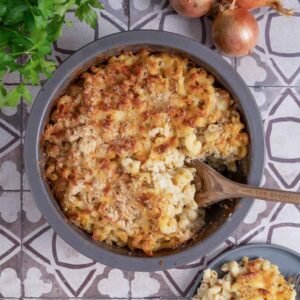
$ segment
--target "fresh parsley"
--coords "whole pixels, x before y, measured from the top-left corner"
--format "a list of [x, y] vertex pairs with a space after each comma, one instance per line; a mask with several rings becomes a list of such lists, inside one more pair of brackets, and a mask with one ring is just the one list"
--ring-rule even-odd
[[[32, 97], [25, 84], [30, 84], [37, 85], [40, 81], [40, 77], [43, 75], [49, 78], [56, 67], [56, 63], [48, 58], [52, 51], [52, 44], [60, 37], [62, 29], [64, 23], [71, 24], [65, 18], [68, 10], [75, 9], [75, 15], [80, 21], [84, 21], [93, 28], [97, 25], [97, 10], [105, 7], [97, 0], [0, 0], [0, 107], [7, 106], [17, 106], [22, 96], [29, 103]], [[22, 83], [11, 90], [7, 90], [4, 85], [3, 80], [5, 75], [13, 72], [17, 72], [22, 75]]]

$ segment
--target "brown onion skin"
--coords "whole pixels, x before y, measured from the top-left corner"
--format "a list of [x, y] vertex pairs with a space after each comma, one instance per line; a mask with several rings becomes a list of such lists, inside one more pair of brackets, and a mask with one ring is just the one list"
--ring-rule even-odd
[[212, 37], [215, 45], [218, 50], [224, 54], [228, 56], [242, 56], [250, 54], [252, 49], [255, 47], [258, 37], [259, 33], [259, 29], [258, 24], [254, 16], [246, 10], [241, 8], [235, 8], [233, 9], [229, 9], [219, 12], [213, 22], [212, 29]]
[[241, 8], [243, 8], [249, 10], [265, 6], [269, 5], [267, 0], [237, 0], [236, 3], [237, 6]]
[[203, 16], [209, 12], [212, 8], [213, 6], [214, 0], [169, 0], [170, 4], [175, 11], [179, 14], [186, 17], [193, 18], [197, 18]]
[[269, 6], [280, 14], [286, 16], [290, 16], [294, 15], [294, 13], [293, 9], [288, 9], [282, 6], [281, 0], [236, 0], [236, 5], [241, 8], [248, 9], [246, 10], [251, 10], [257, 8], [259, 8], [265, 6]]

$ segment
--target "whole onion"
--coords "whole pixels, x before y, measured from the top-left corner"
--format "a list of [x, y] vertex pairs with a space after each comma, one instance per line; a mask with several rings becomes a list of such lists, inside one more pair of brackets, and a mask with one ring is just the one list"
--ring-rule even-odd
[[258, 24], [254, 16], [245, 9], [241, 8], [230, 8], [223, 10], [219, 11], [216, 17], [213, 22], [212, 29], [212, 35], [213, 41], [215, 45], [218, 50], [226, 55], [231, 56], [243, 56], [249, 54], [256, 44], [258, 37], [259, 33], [259, 29]]
[[236, 5], [241, 8], [243, 8], [249, 10], [262, 7], [264, 6], [268, 6], [280, 13], [280, 14], [285, 15], [293, 15], [294, 13], [292, 9], [288, 9], [284, 8], [281, 2], [281, 0], [236, 0]]
[[185, 16], [185, 17], [196, 18], [200, 17], [206, 14], [211, 10], [213, 6], [214, 0], [169, 0], [170, 4], [175, 11], [179, 14]]

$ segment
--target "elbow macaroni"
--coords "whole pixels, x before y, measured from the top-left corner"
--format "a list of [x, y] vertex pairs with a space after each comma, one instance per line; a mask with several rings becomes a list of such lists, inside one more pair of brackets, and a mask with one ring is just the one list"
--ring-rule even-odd
[[[81, 73], [81, 80], [73, 84], [66, 93], [58, 99], [45, 128], [43, 142], [46, 160], [45, 167], [45, 175], [49, 181], [53, 193], [67, 217], [77, 226], [87, 231], [95, 240], [133, 249], [140, 249], [149, 255], [160, 249], [177, 247], [192, 238], [205, 225], [205, 209], [199, 208], [195, 200], [196, 189], [194, 183], [195, 170], [185, 166], [185, 162], [197, 158], [226, 166], [233, 171], [235, 167], [235, 162], [247, 156], [248, 137], [229, 93], [215, 86], [213, 77], [181, 56], [164, 52], [154, 54], [143, 50], [135, 54], [129, 52], [109, 58], [105, 63], [94, 66], [87, 72]], [[218, 290], [210, 290], [211, 295], [218, 295]]]
[[296, 292], [293, 287], [288, 283], [280, 273], [277, 266], [272, 264], [267, 260], [261, 258], [250, 260], [245, 256], [240, 263], [233, 261], [223, 264], [221, 270], [226, 273], [222, 278], [218, 278], [218, 274], [214, 270], [208, 269], [204, 270], [202, 282], [196, 293], [192, 300], [214, 300], [219, 299], [230, 300], [234, 299], [241, 300], [296, 300]]
[[202, 147], [202, 143], [198, 140], [195, 134], [192, 134], [185, 137], [185, 146], [190, 156], [193, 157], [197, 156], [199, 153]]
[[121, 163], [123, 167], [125, 172], [130, 174], [132, 175], [136, 175], [138, 174], [140, 170], [141, 162], [139, 161], [134, 160], [130, 158], [126, 158], [121, 161]]

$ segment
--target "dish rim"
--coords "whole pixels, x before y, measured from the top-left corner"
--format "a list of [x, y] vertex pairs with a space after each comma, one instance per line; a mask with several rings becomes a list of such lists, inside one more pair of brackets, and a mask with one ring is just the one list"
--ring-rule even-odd
[[40, 138], [44, 128], [45, 121], [54, 100], [57, 96], [58, 91], [69, 85], [70, 77], [96, 58], [100, 54], [115, 49], [138, 46], [163, 47], [188, 54], [201, 62], [201, 66], [219, 80], [230, 92], [238, 102], [243, 112], [243, 116], [248, 126], [248, 130], [251, 140], [250, 147], [251, 151], [250, 168], [247, 178], [248, 184], [259, 185], [263, 171], [265, 156], [263, 125], [259, 111], [251, 92], [237, 72], [225, 60], [208, 48], [193, 40], [174, 33], [149, 30], [116, 33], [97, 40], [79, 49], [59, 66], [51, 78], [43, 86], [37, 96], [30, 113], [25, 137], [24, 152], [25, 169], [35, 202], [45, 218], [58, 235], [76, 250], [94, 260], [121, 269], [133, 271], [157, 271], [176, 267], [194, 260], [215, 248], [231, 235], [247, 214], [252, 204], [250, 199], [242, 199], [229, 220], [225, 221], [218, 229], [199, 243], [176, 253], [164, 256], [142, 257], [124, 255], [105, 249], [88, 237], [85, 237], [64, 218], [55, 200], [47, 190], [47, 184], [42, 176], [39, 162], [41, 158], [40, 147]]

